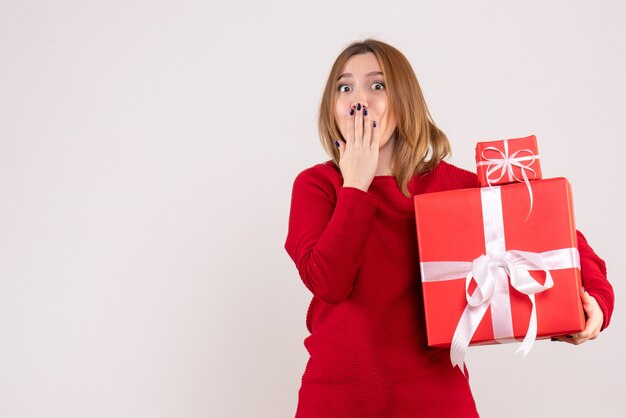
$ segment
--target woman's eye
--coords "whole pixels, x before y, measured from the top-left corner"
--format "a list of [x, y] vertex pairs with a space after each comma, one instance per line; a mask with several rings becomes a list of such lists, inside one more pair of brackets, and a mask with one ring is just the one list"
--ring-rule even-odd
[[385, 88], [385, 87], [384, 83], [378, 82], [376, 82], [371, 86], [375, 89], [373, 90], [381, 90]]
[[349, 91], [351, 87], [348, 85], [343, 84], [339, 86], [338, 89], [339, 92], [345, 92]]

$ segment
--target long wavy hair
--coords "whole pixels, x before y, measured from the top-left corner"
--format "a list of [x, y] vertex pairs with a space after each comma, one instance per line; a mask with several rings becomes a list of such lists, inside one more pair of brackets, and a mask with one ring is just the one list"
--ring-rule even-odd
[[336, 139], [344, 139], [335, 118], [334, 112], [337, 95], [336, 81], [348, 60], [354, 55], [371, 53], [375, 55], [382, 70], [386, 83], [388, 106], [389, 111], [395, 118], [397, 125], [391, 137], [395, 136], [395, 142], [392, 163], [392, 173], [404, 196], [411, 197], [407, 186], [414, 175], [430, 171], [452, 151], [447, 137], [435, 124], [428, 109], [416, 76], [408, 60], [399, 50], [383, 42], [370, 38], [365, 40], [352, 43], [343, 50], [336, 59], [329, 74], [320, 106], [318, 121], [318, 130], [323, 147], [335, 163], [339, 167], [339, 152], [334, 143]]

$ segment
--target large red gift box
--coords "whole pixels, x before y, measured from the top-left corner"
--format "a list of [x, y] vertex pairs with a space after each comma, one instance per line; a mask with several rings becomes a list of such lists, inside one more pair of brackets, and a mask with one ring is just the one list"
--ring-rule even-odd
[[477, 174], [482, 187], [506, 184], [516, 182], [538, 180], [542, 178], [539, 154], [535, 135], [525, 137], [492, 141], [478, 142], [476, 146], [476, 152]]
[[[429, 346], [450, 347], [455, 331], [470, 332], [467, 344], [479, 344], [514, 341], [526, 337], [533, 319], [533, 297], [536, 303], [536, 336], [541, 338], [578, 332], [584, 329], [584, 316], [581, 301], [581, 282], [571, 188], [565, 177], [531, 182], [535, 203], [528, 217], [528, 186], [523, 183], [477, 189], [465, 189], [418, 195], [414, 197], [424, 305]], [[479, 323], [475, 331], [460, 329], [468, 326], [466, 314], [474, 308], [468, 301], [485, 295], [489, 296], [481, 305], [485, 311], [473, 322]], [[550, 288], [528, 291], [518, 283], [517, 287], [527, 293], [522, 293], [511, 284], [518, 281], [526, 269], [532, 282], [525, 285], [550, 287], [546, 280], [550, 277], [553, 284]], [[505, 271], [504, 278], [492, 284], [481, 269], [481, 265], [496, 276]]]

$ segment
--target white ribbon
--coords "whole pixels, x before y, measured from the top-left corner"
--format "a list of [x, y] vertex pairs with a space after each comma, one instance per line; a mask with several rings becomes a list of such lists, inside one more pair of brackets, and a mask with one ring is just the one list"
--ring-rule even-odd
[[[508, 283], [519, 292], [527, 295], [532, 304], [532, 308], [527, 332], [517, 352], [522, 351], [525, 356], [531, 349], [537, 335], [537, 319], [534, 295], [553, 287], [553, 280], [549, 270], [569, 268], [580, 268], [579, 254], [576, 248], [564, 248], [540, 253], [512, 250], [506, 250], [505, 246], [501, 196], [499, 187], [481, 189], [481, 199], [483, 215], [486, 253], [469, 262], [420, 262], [422, 282], [432, 282], [450, 280], [465, 277], [465, 284], [467, 305], [457, 325], [452, 339], [450, 356], [453, 366], [458, 366], [463, 373], [464, 358], [472, 337], [486, 313], [487, 308], [491, 307], [494, 338], [500, 342], [514, 337]], [[530, 274], [532, 270], [546, 272], [545, 284], [538, 283]], [[473, 279], [478, 284], [470, 296], [469, 287]]]
[[[533, 196], [530, 181], [536, 178], [537, 174], [531, 166], [540, 158], [539, 155], [535, 155], [531, 149], [521, 149], [509, 155], [508, 139], [503, 139], [503, 151], [495, 147], [487, 147], [481, 151], [481, 156], [484, 161], [477, 162], [477, 166], [487, 166], [486, 171], [486, 178], [488, 186], [491, 187], [499, 182], [507, 175], [508, 182], [516, 181], [525, 183], [527, 187], [530, 201], [530, 205], [526, 220], [529, 217], [533, 206]], [[489, 158], [485, 156], [485, 151], [494, 151], [498, 153], [501, 158]], [[514, 171], [513, 167], [519, 168], [521, 173], [522, 179], [518, 178]], [[528, 178], [527, 171], [532, 172], [532, 178]], [[525, 156], [517, 156], [523, 153], [529, 153]], [[492, 177], [495, 172], [496, 177]]]

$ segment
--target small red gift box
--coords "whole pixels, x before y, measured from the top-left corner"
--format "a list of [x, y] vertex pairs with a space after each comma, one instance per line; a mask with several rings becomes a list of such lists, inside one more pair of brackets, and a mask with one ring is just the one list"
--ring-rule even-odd
[[476, 152], [477, 174], [482, 187], [542, 179], [541, 169], [537, 144], [535, 135], [528, 136], [528, 137], [477, 143]]
[[581, 281], [571, 190], [568, 180], [562, 178], [533, 181], [532, 187], [536, 203], [527, 218], [527, 186], [521, 183], [477, 189], [465, 189], [418, 195], [414, 197], [424, 305], [429, 346], [447, 347], [452, 345], [453, 364], [461, 364], [467, 345], [516, 341], [512, 338], [525, 338], [521, 348], [527, 352], [535, 339], [577, 332], [584, 329], [584, 317], [580, 293]]

